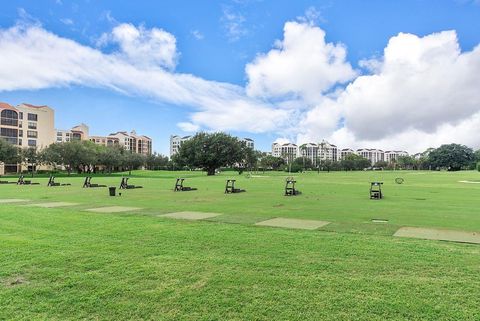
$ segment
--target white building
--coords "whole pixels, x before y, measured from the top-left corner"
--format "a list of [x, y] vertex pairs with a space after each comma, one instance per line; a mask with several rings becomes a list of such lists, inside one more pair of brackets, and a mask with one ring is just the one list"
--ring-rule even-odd
[[287, 143], [283, 144], [273, 143], [272, 146], [272, 155], [276, 157], [280, 157], [285, 159], [288, 162], [292, 161], [296, 158], [297, 158], [299, 154], [299, 150], [297, 145], [292, 143]]
[[398, 158], [399, 157], [404, 156], [408, 156], [408, 153], [405, 151], [385, 151], [384, 156], [385, 159], [384, 160], [389, 163], [397, 162]]
[[321, 160], [338, 161], [338, 149], [336, 145], [331, 144], [325, 140], [321, 140], [323, 141], [317, 146], [319, 146], [318, 153], [318, 158]]
[[253, 150], [254, 150], [254, 140], [253, 140], [249, 138], [239, 138], [240, 141], [244, 143], [245, 143], [245, 145]]
[[375, 165], [376, 163], [380, 161], [384, 161], [384, 152], [383, 150], [375, 149], [357, 149], [356, 154], [360, 156], [369, 160], [371, 164], [371, 165]]
[[299, 155], [306, 158], [310, 160], [313, 165], [316, 167], [319, 156], [319, 147], [317, 144], [313, 143], [307, 143], [299, 146]]
[[170, 138], [170, 158], [178, 152], [178, 150], [183, 142], [191, 138], [193, 136], [186, 136], [182, 137], [177, 135], [171, 135]]
[[340, 151], [340, 159], [345, 159], [348, 155], [355, 154], [355, 151], [349, 148], [345, 148]]

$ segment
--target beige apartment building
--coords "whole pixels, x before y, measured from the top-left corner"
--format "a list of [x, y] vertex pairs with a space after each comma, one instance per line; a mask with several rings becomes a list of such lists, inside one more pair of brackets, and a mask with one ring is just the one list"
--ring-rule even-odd
[[[23, 103], [14, 107], [7, 103], [0, 102], [0, 137], [13, 145], [23, 148], [32, 147], [40, 149], [45, 147], [53, 143], [55, 135], [54, 124], [54, 113], [53, 109], [47, 106], [39, 106]], [[16, 172], [18, 169], [18, 164], [3, 164], [0, 168], [0, 174], [6, 172]]]
[[[118, 145], [133, 152], [148, 155], [152, 153], [152, 139], [143, 135], [138, 135], [134, 130], [129, 134], [124, 131], [115, 133], [105, 137], [89, 135], [89, 127], [85, 124], [80, 124], [68, 130], [56, 130], [54, 122], [54, 110], [48, 106], [40, 106], [24, 103], [17, 106], [13, 106], [7, 103], [0, 102], [0, 137], [13, 145], [23, 148], [32, 147], [39, 149], [44, 148], [55, 142], [60, 143], [76, 140], [90, 140], [98, 144], [109, 146]], [[19, 164], [6, 164], [0, 163], [0, 176], [7, 172], [18, 172]]]
[[67, 142], [75, 140], [85, 140], [89, 139], [89, 127], [85, 124], [81, 123], [81, 124], [73, 127], [72, 129], [68, 130], [61, 130], [57, 129], [56, 132], [56, 142], [58, 143]]

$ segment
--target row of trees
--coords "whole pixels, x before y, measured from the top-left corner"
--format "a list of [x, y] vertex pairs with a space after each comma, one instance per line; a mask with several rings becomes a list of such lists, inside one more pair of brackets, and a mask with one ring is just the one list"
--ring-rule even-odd
[[[362, 170], [371, 166], [370, 161], [358, 155], [352, 154], [337, 162], [321, 160], [314, 166], [309, 158], [303, 157], [297, 158], [287, 164], [283, 158], [269, 155], [253, 150], [234, 137], [223, 133], [198, 133], [191, 139], [183, 143], [171, 161], [165, 156], [154, 154], [147, 156], [130, 152], [118, 146], [108, 147], [95, 144], [89, 141], [75, 141], [64, 143], [56, 143], [40, 151], [33, 148], [19, 149], [0, 139], [0, 161], [9, 164], [23, 163], [34, 168], [40, 164], [47, 164], [55, 167], [64, 166], [69, 173], [73, 171], [91, 171], [100, 168], [109, 172], [117, 169], [122, 170], [130, 170], [142, 167], [149, 169], [204, 169], [208, 175], [214, 175], [216, 170], [223, 167], [230, 167], [235, 168], [240, 172], [246, 170], [259, 169], [284, 170], [294, 172], [311, 169], [331, 171], [332, 170]], [[457, 144], [450, 144], [427, 150], [418, 157], [402, 156], [392, 163], [378, 162], [374, 167], [390, 169], [446, 169], [450, 170], [473, 169], [480, 160], [480, 150], [474, 152], [471, 148]]]
[[117, 169], [122, 170], [131, 170], [143, 167], [150, 169], [166, 169], [169, 165], [168, 157], [159, 154], [145, 155], [130, 152], [118, 146], [104, 146], [95, 144], [89, 141], [73, 141], [69, 142], [52, 144], [46, 148], [38, 151], [34, 148], [18, 148], [0, 139], [0, 161], [6, 164], [23, 164], [32, 168], [42, 165], [50, 165], [54, 167], [64, 166], [69, 174], [73, 171], [82, 172], [86, 171], [91, 172], [101, 168], [107, 172], [111, 172]]

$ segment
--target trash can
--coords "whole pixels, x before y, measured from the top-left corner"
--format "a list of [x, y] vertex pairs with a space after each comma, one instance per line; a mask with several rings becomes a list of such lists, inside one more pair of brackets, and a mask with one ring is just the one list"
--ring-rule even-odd
[[111, 196], [115, 196], [116, 194], [116, 187], [109, 187], [109, 195]]

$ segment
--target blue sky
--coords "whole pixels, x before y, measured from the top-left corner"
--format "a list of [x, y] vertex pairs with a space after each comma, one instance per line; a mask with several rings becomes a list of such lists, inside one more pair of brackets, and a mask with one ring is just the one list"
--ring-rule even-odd
[[[277, 40], [286, 39], [285, 28], [287, 22], [304, 23], [306, 27], [324, 31], [326, 44], [341, 45], [347, 55], [341, 62], [356, 72], [330, 82], [327, 87], [317, 88], [323, 96], [312, 99], [304, 97], [302, 89], [289, 89], [284, 92], [272, 94], [272, 90], [262, 93], [255, 89], [254, 99], [268, 105], [265, 114], [272, 110], [286, 116], [281, 125], [249, 126], [235, 125], [235, 115], [227, 115], [229, 121], [217, 127], [203, 118], [196, 122], [193, 116], [199, 106], [192, 106], [189, 99], [174, 102], [137, 90], [113, 90], [104, 85], [93, 85], [73, 80], [48, 83], [40, 86], [22, 85], [0, 88], [0, 100], [14, 105], [24, 102], [49, 105], [56, 109], [56, 123], [58, 128], [69, 128], [83, 121], [91, 127], [91, 134], [102, 135], [119, 130], [136, 130], [153, 138], [155, 150], [168, 155], [168, 141], [170, 134], [189, 134], [178, 127], [178, 123], [188, 122], [201, 129], [211, 130], [222, 129], [236, 135], [254, 138], [260, 150], [269, 150], [271, 143], [278, 138], [319, 140], [323, 138], [336, 139], [337, 145], [374, 143], [378, 141], [370, 135], [361, 132], [362, 125], [352, 116], [336, 115], [331, 122], [352, 124], [353, 139], [336, 132], [338, 128], [319, 130], [323, 123], [315, 124], [315, 108], [329, 100], [332, 92], [342, 91], [360, 75], [374, 75], [376, 71], [368, 70], [360, 61], [373, 58], [382, 63], [385, 48], [391, 38], [401, 33], [410, 33], [420, 38], [447, 30], [456, 30], [456, 39], [462, 53], [472, 51], [480, 42], [480, 2], [466, 0], [416, 1], [262, 1], [256, 0], [204, 1], [142, 1], [47, 0], [43, 1], [10, 1], [2, 3], [0, 15], [0, 29], [7, 30], [19, 24], [36, 27], [62, 39], [69, 39], [81, 46], [91, 48], [106, 55], [118, 53], [119, 41], [99, 41], [117, 27], [125, 23], [144, 30], [159, 28], [175, 38], [175, 67], [161, 66], [171, 74], [192, 75], [202, 80], [235, 85], [234, 92], [247, 87], [254, 77], [245, 71], [246, 65], [254, 63], [256, 57], [270, 52]], [[414, 121], [401, 125], [411, 131], [402, 135], [415, 135], [416, 130], [425, 133], [426, 139], [440, 130], [446, 131], [477, 114], [478, 110], [470, 110], [453, 122], [430, 119], [423, 121], [433, 125], [423, 127]], [[442, 142], [433, 140], [420, 146], [409, 146], [406, 137], [397, 137], [390, 132], [381, 132], [389, 140], [379, 140], [375, 147], [385, 148], [400, 140], [398, 148], [421, 148]], [[297, 130], [301, 126], [311, 126], [313, 130], [302, 132]], [[315, 77], [304, 73], [292, 75], [292, 79], [302, 76]], [[0, 61], [0, 69], [6, 69], [8, 61]], [[454, 84], [443, 84], [438, 88], [453, 88]], [[247, 89], [246, 99], [249, 103], [251, 96]], [[290, 105], [278, 109], [277, 104]], [[359, 103], [349, 109], [361, 108]], [[385, 102], [387, 108], [395, 102]], [[390, 126], [387, 119], [383, 126]], [[473, 124], [464, 124], [463, 129]]]

